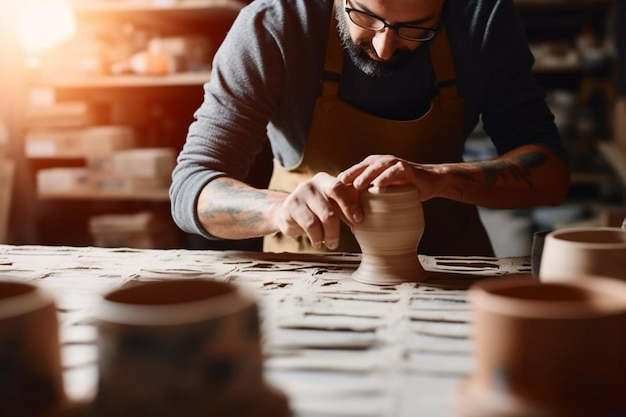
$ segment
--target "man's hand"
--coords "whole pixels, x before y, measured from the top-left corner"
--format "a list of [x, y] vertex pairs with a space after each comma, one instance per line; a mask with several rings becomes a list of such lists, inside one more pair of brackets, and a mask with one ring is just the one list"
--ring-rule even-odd
[[340, 173], [338, 177], [343, 184], [352, 186], [358, 190], [363, 190], [370, 186], [385, 187], [396, 185], [411, 185], [417, 188], [422, 199], [426, 201], [432, 194], [436, 168], [435, 164], [430, 166], [413, 163], [391, 155], [370, 155], [361, 162], [351, 167]]
[[198, 219], [210, 235], [226, 239], [242, 239], [268, 235], [279, 232], [293, 237], [307, 235], [314, 246], [319, 247], [324, 244], [330, 249], [336, 249], [339, 243], [339, 228], [342, 220], [349, 225], [362, 222], [363, 214], [358, 202], [358, 193], [371, 185], [381, 187], [396, 185], [411, 185], [417, 188], [422, 201], [440, 197], [470, 204], [499, 209], [521, 208], [542, 205], [556, 205], [561, 203], [569, 188], [569, 170], [565, 161], [553, 151], [539, 145], [524, 145], [489, 161], [430, 164], [413, 163], [391, 155], [372, 155], [334, 177], [326, 173], [318, 173], [309, 180], [303, 182], [290, 194], [280, 191], [256, 188], [230, 177], [219, 177], [208, 183], [200, 194], [197, 205]]
[[562, 157], [544, 146], [532, 144], [521, 146], [490, 160], [482, 161], [430, 164], [413, 163], [391, 155], [371, 155], [338, 175], [339, 180], [346, 186], [352, 186], [356, 190], [365, 189], [371, 185], [382, 187], [394, 185], [411, 185], [417, 188], [422, 201], [440, 197], [478, 206], [501, 209], [523, 208], [541, 205], [556, 205], [561, 203], [565, 197], [569, 187], [569, 169]]
[[329, 249], [335, 249], [339, 244], [340, 233], [339, 228], [342, 220], [350, 225], [362, 221], [363, 214], [358, 202], [358, 191], [350, 185], [345, 184], [327, 173], [318, 173], [313, 178], [298, 185], [298, 187], [281, 202], [277, 203], [273, 216], [273, 222], [276, 228], [286, 235], [293, 236], [307, 235], [314, 247], [320, 247], [324, 245]]

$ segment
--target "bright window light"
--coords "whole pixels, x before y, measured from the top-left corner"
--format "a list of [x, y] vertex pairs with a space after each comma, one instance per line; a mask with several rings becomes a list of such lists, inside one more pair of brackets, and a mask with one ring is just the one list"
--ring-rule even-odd
[[19, 0], [19, 4], [16, 8], [18, 31], [20, 39], [26, 51], [33, 53], [41, 52], [51, 48], [61, 43], [71, 37], [74, 33], [76, 29], [76, 19], [71, 5], [69, 0]]

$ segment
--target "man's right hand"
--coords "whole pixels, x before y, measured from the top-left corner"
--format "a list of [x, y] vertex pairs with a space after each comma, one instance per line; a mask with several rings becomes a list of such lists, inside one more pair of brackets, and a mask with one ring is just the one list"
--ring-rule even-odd
[[276, 228], [284, 234], [291, 236], [297, 236], [306, 235], [314, 247], [318, 248], [324, 245], [331, 250], [338, 247], [340, 236], [340, 221], [344, 221], [349, 225], [361, 222], [363, 218], [363, 212], [358, 203], [358, 191], [350, 185], [345, 185], [335, 177], [325, 173], [319, 173], [307, 181], [300, 183], [294, 191], [276, 204], [272, 218]]
[[244, 239], [269, 235], [278, 232], [294, 237], [307, 235], [314, 247], [325, 246], [331, 250], [339, 246], [340, 224], [342, 220], [349, 225], [362, 221], [363, 213], [358, 203], [358, 191], [351, 185], [344, 184], [336, 178], [326, 173], [318, 173], [310, 179], [303, 182], [290, 194], [281, 191], [257, 189], [243, 182], [230, 177], [222, 177], [214, 179], [205, 186], [200, 195], [197, 204], [197, 217], [207, 232], [216, 237], [227, 239]]

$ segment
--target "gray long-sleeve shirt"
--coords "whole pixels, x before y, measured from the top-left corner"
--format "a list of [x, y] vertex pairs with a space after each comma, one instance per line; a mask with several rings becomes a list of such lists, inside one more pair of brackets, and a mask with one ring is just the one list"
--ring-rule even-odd
[[[264, 142], [269, 139], [274, 157], [285, 167], [297, 165], [305, 145], [313, 107], [320, 90], [320, 79], [333, 0], [255, 0], [241, 11], [215, 56], [211, 79], [205, 86], [204, 102], [197, 111], [175, 169], [170, 193], [173, 218], [182, 230], [212, 238], [201, 226], [196, 213], [197, 199], [204, 186], [213, 179], [224, 175], [244, 180]], [[565, 155], [553, 118], [544, 100], [545, 92], [537, 85], [531, 70], [533, 59], [526, 42], [523, 27], [512, 0], [447, 0], [444, 18], [457, 71], [459, 94], [465, 98], [464, 132], [469, 136], [482, 116], [483, 126], [499, 153], [530, 143], [542, 144]], [[388, 119], [405, 120], [419, 117], [428, 109], [435, 90], [434, 78], [426, 45], [420, 47], [411, 62], [396, 75], [384, 78], [369, 77], [354, 67], [346, 53], [340, 98], [362, 110]]]

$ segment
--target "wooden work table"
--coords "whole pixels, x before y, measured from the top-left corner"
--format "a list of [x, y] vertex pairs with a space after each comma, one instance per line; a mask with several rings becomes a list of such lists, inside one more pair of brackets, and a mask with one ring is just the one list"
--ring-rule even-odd
[[33, 282], [51, 290], [57, 299], [67, 394], [78, 400], [89, 399], [95, 392], [97, 377], [96, 331], [92, 321], [94, 302], [104, 293], [128, 283], [179, 278], [216, 279], [249, 287], [256, 292], [263, 321], [266, 378], [287, 393], [297, 417], [406, 417], [423, 416], [454, 417], [453, 396], [460, 381], [473, 371], [469, 306], [466, 301], [466, 289], [477, 280], [486, 277], [530, 273], [529, 258], [468, 258], [419, 256], [424, 268], [433, 273], [425, 283], [378, 287], [356, 282], [350, 277], [361, 259], [359, 254], [300, 255], [249, 252], [190, 250], [152, 250], [0, 245], [0, 278]]

